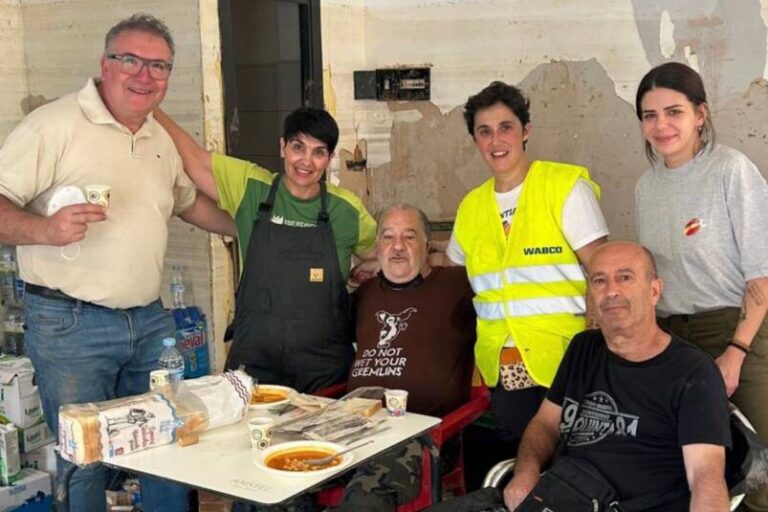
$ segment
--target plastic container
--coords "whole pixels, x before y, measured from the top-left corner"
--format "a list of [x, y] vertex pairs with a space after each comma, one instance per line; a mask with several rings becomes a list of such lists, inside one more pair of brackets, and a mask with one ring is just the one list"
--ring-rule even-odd
[[182, 270], [180, 264], [173, 264], [171, 272], [170, 291], [172, 299], [172, 309], [176, 310], [185, 308], [184, 301], [185, 286], [183, 281]]
[[183, 381], [184, 369], [184, 358], [176, 347], [176, 339], [169, 337], [162, 340], [164, 349], [160, 356], [158, 363], [158, 368], [167, 370], [169, 374], [169, 382], [172, 383]]
[[21, 356], [25, 354], [23, 320], [23, 311], [15, 305], [6, 310], [5, 319], [3, 323], [4, 339], [2, 349], [3, 353], [17, 356]]

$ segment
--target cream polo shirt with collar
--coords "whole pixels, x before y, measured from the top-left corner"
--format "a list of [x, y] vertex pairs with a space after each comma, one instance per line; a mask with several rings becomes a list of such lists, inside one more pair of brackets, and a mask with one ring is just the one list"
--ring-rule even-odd
[[65, 248], [36, 245], [19, 246], [17, 250], [20, 277], [26, 282], [59, 290], [75, 298], [112, 308], [127, 308], [147, 305], [158, 298], [170, 217], [183, 211], [195, 202], [195, 187], [184, 172], [180, 158], [169, 136], [151, 116], [135, 135], [113, 118], [99, 95], [94, 79], [90, 79], [83, 89], [39, 108], [26, 117], [8, 137], [0, 150], [0, 194], [31, 213], [45, 215], [48, 202], [56, 190], [65, 186], [109, 185], [112, 189], [106, 221], [90, 224], [85, 239]]

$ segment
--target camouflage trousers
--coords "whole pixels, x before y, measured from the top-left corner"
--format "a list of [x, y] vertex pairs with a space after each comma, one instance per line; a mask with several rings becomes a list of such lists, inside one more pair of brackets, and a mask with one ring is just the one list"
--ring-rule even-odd
[[370, 462], [357, 469], [346, 487], [342, 503], [336, 510], [340, 512], [393, 512], [396, 506], [413, 500], [419, 493], [421, 481], [423, 450], [425, 439], [417, 439], [382, 453]]

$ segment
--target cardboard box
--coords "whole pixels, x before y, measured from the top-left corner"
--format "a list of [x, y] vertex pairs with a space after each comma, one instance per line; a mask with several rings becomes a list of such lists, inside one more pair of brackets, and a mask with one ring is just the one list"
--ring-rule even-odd
[[24, 469], [21, 473], [21, 477], [14, 485], [6, 487], [0, 487], [0, 512], [51, 512], [53, 504], [51, 476], [47, 473], [30, 469]]
[[19, 439], [17, 429], [14, 425], [0, 425], [0, 485], [10, 485], [20, 478], [21, 467], [18, 441]]
[[12, 423], [21, 428], [32, 426], [40, 422], [43, 415], [42, 406], [37, 386], [33, 384], [34, 371], [30, 360], [25, 357], [2, 356], [0, 360], [0, 422], [7, 423]]
[[27, 468], [45, 472], [53, 476], [57, 474], [57, 468], [55, 447], [55, 443], [50, 443], [44, 446], [20, 455], [22, 469]]
[[55, 441], [54, 435], [52, 433], [45, 422], [41, 421], [39, 424], [25, 428], [19, 428], [19, 447], [20, 453], [27, 453]]

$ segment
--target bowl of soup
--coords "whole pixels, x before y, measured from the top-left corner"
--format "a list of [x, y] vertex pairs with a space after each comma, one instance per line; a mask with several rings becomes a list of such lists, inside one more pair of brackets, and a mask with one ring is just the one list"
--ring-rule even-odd
[[257, 454], [255, 462], [258, 467], [273, 474], [278, 474], [284, 476], [297, 476], [320, 475], [340, 469], [350, 464], [353, 459], [352, 453], [343, 454], [322, 465], [308, 465], [305, 460], [318, 459], [335, 454], [345, 449], [344, 445], [328, 442], [303, 440], [283, 443], [275, 445]]
[[251, 394], [249, 407], [252, 409], [268, 409], [281, 406], [287, 404], [291, 397], [296, 391], [289, 387], [285, 386], [266, 384], [260, 384], [254, 388]]

